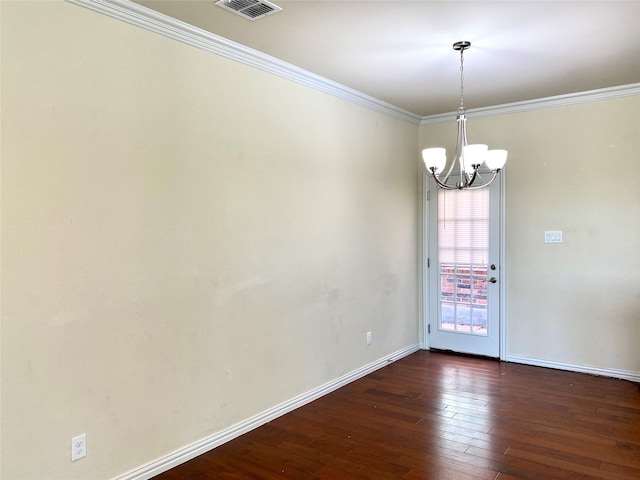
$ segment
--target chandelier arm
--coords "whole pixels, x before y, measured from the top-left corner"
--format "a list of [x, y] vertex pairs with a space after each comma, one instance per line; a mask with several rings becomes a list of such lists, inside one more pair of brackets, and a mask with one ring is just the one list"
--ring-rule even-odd
[[435, 172], [435, 168], [432, 167], [430, 170], [435, 181], [438, 187], [445, 190], [453, 190], [458, 189], [458, 187], [452, 186], [442, 182], [439, 178], [437, 174]]
[[467, 189], [473, 190], [483, 188], [488, 186], [496, 179], [498, 174], [500, 171], [500, 169], [496, 169], [498, 170], [492, 172], [493, 174], [492, 178], [487, 182], [483, 182], [482, 184], [467, 187]]
[[472, 176], [469, 179], [469, 176], [467, 176], [467, 183], [466, 181], [467, 188], [471, 187], [475, 181], [478, 176], [478, 171], [479, 165], [476, 167], [474, 167], [474, 171]]
[[467, 145], [466, 122], [466, 112], [463, 107], [458, 108], [457, 121], [457, 135], [456, 148], [454, 154], [454, 156], [445, 176], [443, 182], [446, 183], [450, 177], [456, 163], [460, 166], [460, 181], [462, 181], [462, 155], [463, 147]]
[[457, 153], [457, 147], [456, 150], [456, 154], [454, 154], [454, 158], [453, 158], [449, 167], [443, 180], [444, 183], [448, 182], [450, 176], [456, 163], [456, 159], [458, 158]]

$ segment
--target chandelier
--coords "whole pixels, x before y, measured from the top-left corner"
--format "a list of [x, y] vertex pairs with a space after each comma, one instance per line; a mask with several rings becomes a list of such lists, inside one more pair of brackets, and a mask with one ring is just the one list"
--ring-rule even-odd
[[[441, 175], [447, 163], [446, 148], [427, 148], [422, 150], [422, 155], [426, 168], [433, 176], [438, 187], [448, 190], [476, 189], [488, 186], [496, 177], [507, 161], [507, 150], [488, 150], [488, 146], [484, 144], [468, 144], [466, 129], [466, 111], [464, 107], [464, 53], [472, 44], [467, 41], [460, 41], [453, 44], [454, 51], [460, 51], [460, 105], [457, 111], [457, 142], [454, 157], [445, 175]], [[484, 179], [479, 170], [483, 163], [491, 174], [491, 178]], [[457, 166], [458, 173], [452, 176], [453, 170]]]

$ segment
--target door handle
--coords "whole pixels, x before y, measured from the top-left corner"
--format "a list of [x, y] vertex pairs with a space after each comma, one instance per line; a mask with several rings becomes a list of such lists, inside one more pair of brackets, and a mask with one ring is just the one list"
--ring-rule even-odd
[[497, 278], [495, 277], [491, 277], [489, 280], [490, 283], [495, 283], [497, 282]]

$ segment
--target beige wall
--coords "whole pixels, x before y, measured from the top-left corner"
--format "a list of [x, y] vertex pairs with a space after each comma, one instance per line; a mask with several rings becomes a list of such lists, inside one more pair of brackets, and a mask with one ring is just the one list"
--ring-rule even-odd
[[[417, 127], [67, 3], [3, 1], [2, 12], [2, 466], [2, 479], [104, 479], [122, 474], [418, 341]], [[88, 458], [70, 463], [70, 437], [85, 432], [88, 437]], [[373, 330], [374, 344], [366, 348], [365, 331]]]
[[[499, 116], [468, 120], [469, 141], [486, 143], [495, 148], [507, 148], [509, 152], [506, 179], [507, 354], [532, 359], [640, 373], [640, 182], [638, 178], [640, 142], [640, 97], [636, 96]], [[421, 147], [433, 146], [455, 140], [455, 126], [450, 123], [420, 127]], [[563, 230], [565, 243], [559, 245], [544, 245], [544, 230]]]

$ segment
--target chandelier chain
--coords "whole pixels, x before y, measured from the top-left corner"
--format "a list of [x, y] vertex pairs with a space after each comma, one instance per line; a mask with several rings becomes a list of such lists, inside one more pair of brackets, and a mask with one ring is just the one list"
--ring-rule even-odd
[[464, 49], [460, 49], [460, 57], [461, 55], [460, 62], [460, 109], [464, 110], [464, 88], [463, 84], [464, 78], [464, 54], [463, 56]]

